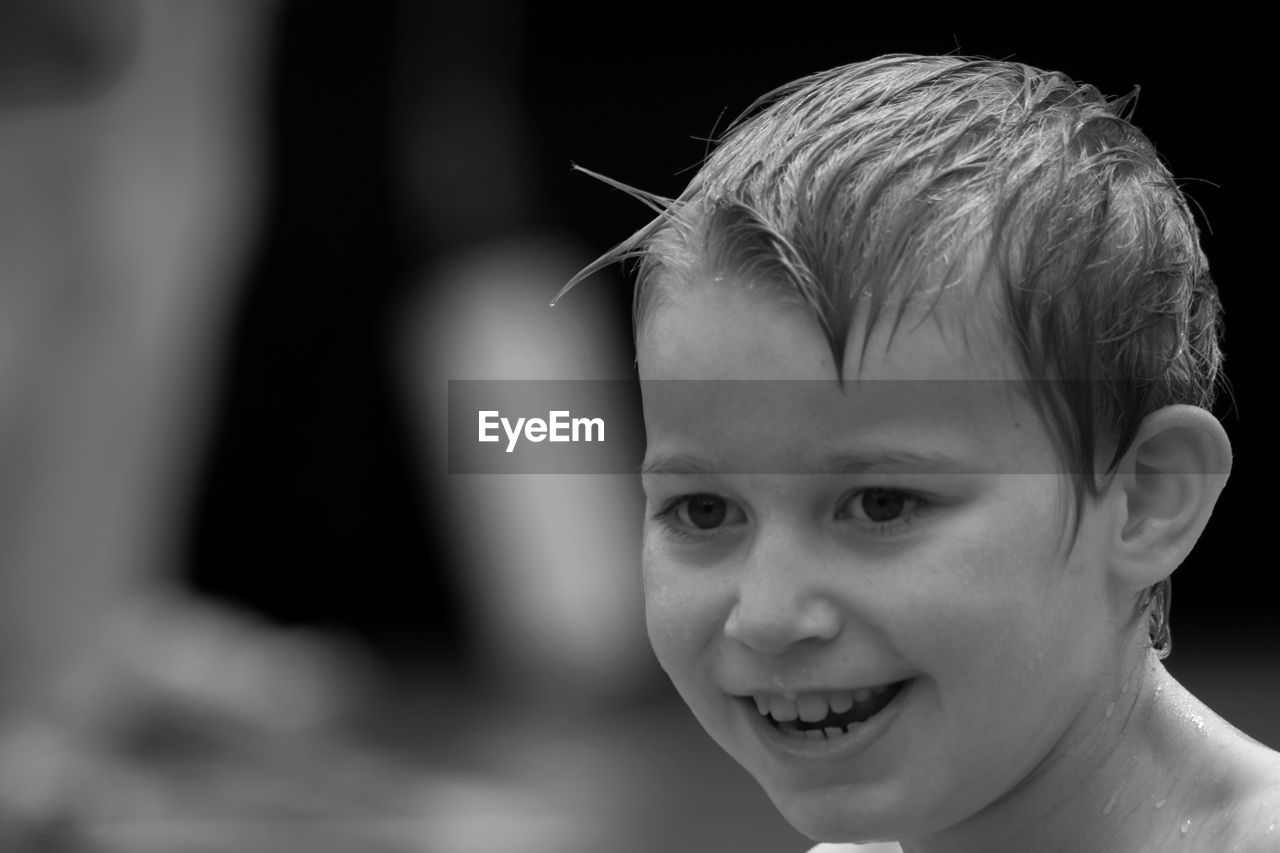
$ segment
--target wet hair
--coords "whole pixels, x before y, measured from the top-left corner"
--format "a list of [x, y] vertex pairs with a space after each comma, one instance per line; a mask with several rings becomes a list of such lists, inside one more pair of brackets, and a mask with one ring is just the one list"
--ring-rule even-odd
[[[839, 370], [854, 321], [891, 322], [890, 339], [912, 304], [936, 301], [956, 283], [989, 289], [998, 326], [1014, 344], [1032, 398], [1074, 480], [1077, 507], [1102, 493], [1149, 412], [1178, 402], [1211, 409], [1220, 378], [1219, 302], [1186, 200], [1149, 140], [1128, 120], [1136, 93], [1114, 100], [1062, 74], [1011, 62], [967, 58], [895, 55], [835, 68], [788, 84], [758, 100], [724, 135], [681, 196], [669, 200], [601, 178], [652, 206], [657, 218], [580, 272], [564, 290], [610, 263], [638, 260], [634, 313], [637, 336], [666, 293], [729, 275], [769, 287], [808, 307], [821, 325]], [[1145, 591], [1136, 606], [1149, 616], [1152, 645], [1167, 654], [1168, 580]], [[1096, 460], [1103, 448], [1115, 449], [1099, 473]]]

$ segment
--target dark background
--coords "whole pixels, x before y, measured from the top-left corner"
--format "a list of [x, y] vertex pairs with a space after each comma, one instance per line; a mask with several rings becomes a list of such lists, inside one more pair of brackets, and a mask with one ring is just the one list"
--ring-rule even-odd
[[[421, 270], [460, 247], [516, 229], [559, 229], [588, 247], [584, 264], [647, 220], [647, 212], [622, 195], [568, 169], [571, 161], [666, 196], [678, 194], [706, 149], [706, 139], [763, 92], [804, 74], [888, 52], [977, 54], [1062, 70], [1115, 96], [1142, 86], [1134, 121], [1150, 136], [1193, 199], [1226, 313], [1227, 373], [1234, 391], [1217, 406], [1235, 447], [1235, 473], [1204, 539], [1174, 580], [1174, 654], [1229, 645], [1271, 657], [1280, 647], [1269, 584], [1272, 571], [1266, 405], [1273, 340], [1267, 332], [1274, 246], [1273, 84], [1257, 21], [1118, 19], [1110, 6], [1056, 8], [1059, 16], [1028, 21], [903, 5], [901, 13], [837, 14], [818, 4], [679, 4], [675, 6], [380, 2], [355, 4], [310, 0], [281, 5], [268, 111], [271, 169], [266, 226], [241, 298], [197, 508], [191, 520], [188, 574], [195, 586], [289, 622], [341, 625], [390, 650], [467, 649], [449, 578], [450, 558], [436, 503], [421, 485], [408, 458], [412, 436], [388, 373], [387, 327]], [[499, 139], [456, 119], [456, 108], [493, 91], [516, 133]], [[453, 146], [414, 148], [423, 127], [451, 129]], [[490, 216], [449, 218], [447, 211], [485, 198], [495, 193]], [[629, 335], [626, 291], [615, 294], [618, 335]], [[515, 201], [501, 193], [509, 180], [521, 184]]]

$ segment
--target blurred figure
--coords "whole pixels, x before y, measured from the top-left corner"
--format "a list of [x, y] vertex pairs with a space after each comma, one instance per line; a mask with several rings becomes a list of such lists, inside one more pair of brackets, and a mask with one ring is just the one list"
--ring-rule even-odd
[[[558, 380], [635, 378], [629, 348], [616, 327], [622, 289], [584, 294], [551, 311], [547, 303], [580, 265], [585, 251], [548, 223], [537, 185], [534, 139], [519, 88], [526, 4], [513, 0], [475, 4], [400, 2], [399, 138], [411, 241], [433, 248], [397, 326], [404, 386], [418, 420], [423, 465], [439, 526], [448, 531], [460, 555], [455, 570], [483, 682], [493, 689], [520, 695], [522, 702], [589, 707], [601, 697], [631, 694], [650, 685], [654, 670], [643, 636], [638, 565], [643, 504], [636, 478], [623, 475], [542, 474], [506, 475], [449, 474], [445, 448], [448, 380]], [[599, 410], [607, 423], [629, 413]]]
[[[450, 380], [632, 380], [622, 287], [602, 287], [551, 310], [547, 303], [580, 266], [586, 251], [555, 223], [539, 187], [538, 147], [521, 87], [530, 5], [516, 0], [469, 4], [399, 0], [395, 127], [407, 242], [418, 251], [410, 290], [391, 323], [401, 383], [411, 417], [430, 516], [424, 521], [445, 539], [435, 571], [450, 571], [457, 595], [468, 659], [463, 686], [442, 678], [423, 688], [440, 695], [426, 724], [429, 751], [459, 736], [472, 748], [465, 764], [482, 773], [443, 779], [428, 834], [445, 850], [573, 851], [646, 849], [640, 836], [623, 828], [646, 820], [650, 792], [615, 713], [657, 693], [657, 671], [644, 638], [639, 567], [643, 501], [636, 475], [575, 473], [451, 474], [447, 453]], [[639, 414], [615, 399], [590, 412], [610, 423]], [[614, 472], [638, 465], [642, 448], [620, 448]], [[554, 171], [568, 174], [563, 158]]]
[[[206, 443], [211, 397], [238, 282], [259, 227], [263, 168], [260, 113], [273, 3], [223, 0], [8, 0], [0, 12], [0, 117], [0, 848], [7, 850], [167, 851], [190, 844], [205, 850], [479, 850], [499, 836], [530, 850], [585, 849], [606, 830], [510, 779], [419, 771], [355, 742], [360, 736], [331, 724], [356, 706], [385, 698], [363, 675], [366, 666], [306, 634], [287, 633], [192, 597], [176, 584], [195, 469]], [[641, 639], [635, 561], [639, 494], [597, 478], [460, 485], [431, 479], [438, 503], [523, 518], [521, 506], [561, 506], [561, 515], [535, 509], [510, 537], [488, 537], [468, 520], [459, 539], [475, 549], [461, 573], [492, 678], [557, 704], [628, 688], [648, 659]], [[518, 363], [542, 375], [596, 375], [606, 363], [627, 369], [625, 352], [580, 344], [591, 337], [546, 323], [594, 323], [544, 305], [579, 259], [558, 240], [515, 240], [501, 253], [488, 241], [482, 191], [472, 206], [432, 221], [449, 236], [449, 258], [424, 277], [423, 313], [407, 313], [405, 357], [416, 393], [425, 377], [509, 376]], [[481, 96], [445, 143], [462, 144], [508, 114], [485, 96], [501, 92], [482, 81], [462, 98]], [[580, 784], [607, 769], [596, 756], [563, 763]], [[460, 101], [434, 102], [424, 126], [447, 125]], [[438, 318], [475, 331], [471, 339], [435, 332]], [[557, 534], [585, 512], [595, 533]], [[497, 147], [514, 155], [523, 146], [518, 134]], [[568, 345], [550, 352], [538, 341], [549, 334]], [[492, 210], [523, 210], [524, 202], [508, 199]], [[427, 421], [443, 411], [421, 396]], [[423, 334], [435, 336], [442, 348], [423, 350]]]
[[0, 847], [54, 845], [42, 835], [90, 800], [128, 799], [134, 789], [119, 784], [104, 733], [143, 704], [136, 694], [167, 695], [258, 721], [296, 722], [333, 702], [312, 643], [278, 637], [250, 621], [195, 602], [173, 586], [193, 464], [201, 447], [211, 385], [229, 302], [258, 219], [258, 103], [272, 3], [213, 0], [7, 0], [0, 7], [0, 358]]
[[[437, 440], [422, 450], [437, 517], [452, 534], [461, 559], [454, 569], [465, 597], [463, 607], [482, 682], [490, 690], [519, 694], [524, 702], [588, 708], [604, 697], [634, 694], [649, 684], [650, 668], [637, 609], [639, 530], [643, 509], [633, 476], [622, 474], [449, 474], [444, 438], [449, 379], [618, 379], [626, 368], [625, 356], [606, 341], [598, 299], [548, 311], [547, 304], [565, 274], [573, 275], [573, 255], [553, 237], [532, 235], [479, 247], [446, 260], [423, 277], [418, 302], [405, 316], [407, 386], [416, 398], [422, 433]], [[627, 413], [622, 409], [591, 411], [611, 424]]]

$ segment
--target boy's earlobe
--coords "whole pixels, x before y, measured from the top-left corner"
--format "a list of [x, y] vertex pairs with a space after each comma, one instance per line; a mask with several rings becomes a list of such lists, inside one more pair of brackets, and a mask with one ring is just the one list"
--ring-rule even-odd
[[1119, 470], [1114, 485], [1123, 491], [1124, 522], [1118, 527], [1114, 563], [1119, 580], [1135, 589], [1145, 588], [1169, 576], [1186, 557], [1203, 531], [1229, 475], [1232, 458], [1230, 442], [1221, 424], [1207, 410], [1187, 405], [1175, 405], [1159, 409], [1146, 417]]

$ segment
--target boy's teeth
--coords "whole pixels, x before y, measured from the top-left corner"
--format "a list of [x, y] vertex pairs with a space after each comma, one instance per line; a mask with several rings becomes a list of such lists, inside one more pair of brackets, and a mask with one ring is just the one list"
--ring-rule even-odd
[[[771, 717], [774, 722], [788, 724], [788, 730], [794, 729], [796, 734], [806, 736], [811, 732], [832, 736], [836, 733], [843, 734], [845, 726], [863, 721], [878, 712], [888, 701], [887, 694], [898, 685], [885, 684], [848, 691], [797, 695], [791, 694], [766, 694], [753, 696], [757, 711], [762, 715]], [[852, 716], [835, 719], [830, 718], [852, 713]], [[812, 726], [830, 721], [829, 725]]]
[[770, 713], [773, 718], [780, 722], [794, 721], [798, 716], [798, 711], [796, 701], [779, 696], [770, 697]]
[[827, 716], [829, 707], [827, 699], [820, 695], [811, 694], [800, 697], [797, 703], [799, 719], [806, 722], [817, 722]]

